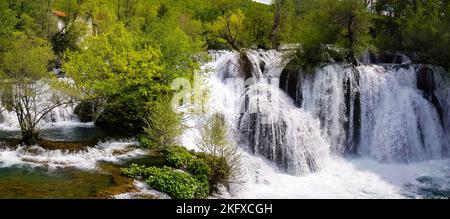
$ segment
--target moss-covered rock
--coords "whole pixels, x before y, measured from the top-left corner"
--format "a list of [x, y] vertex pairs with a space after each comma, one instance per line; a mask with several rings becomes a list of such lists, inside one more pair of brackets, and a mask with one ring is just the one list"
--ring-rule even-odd
[[94, 120], [95, 112], [95, 103], [91, 101], [83, 101], [75, 107], [74, 112], [74, 114], [78, 116], [81, 122], [91, 122]]

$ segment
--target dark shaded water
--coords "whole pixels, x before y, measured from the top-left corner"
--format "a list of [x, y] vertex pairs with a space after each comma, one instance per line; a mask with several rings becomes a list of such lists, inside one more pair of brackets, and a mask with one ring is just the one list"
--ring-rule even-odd
[[[98, 127], [94, 126], [67, 126], [69, 127], [64, 127], [45, 129], [40, 132], [40, 137], [47, 140], [60, 141], [89, 141], [108, 136], [108, 133], [104, 130]], [[0, 138], [21, 138], [21, 133], [19, 130], [15, 131], [10, 131], [0, 130]]]

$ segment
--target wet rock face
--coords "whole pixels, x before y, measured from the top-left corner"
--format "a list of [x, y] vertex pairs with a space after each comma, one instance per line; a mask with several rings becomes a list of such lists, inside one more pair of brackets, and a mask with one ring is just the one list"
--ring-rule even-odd
[[[301, 94], [301, 87], [297, 87], [298, 82], [299, 78], [299, 71], [295, 70], [292, 70], [288, 68], [285, 68], [282, 72], [280, 78], [280, 86], [279, 84], [280, 89], [284, 90], [289, 96], [295, 100], [299, 100], [295, 102], [297, 106], [301, 106], [302, 102], [302, 95], [298, 95], [299, 93]], [[300, 89], [300, 92], [297, 91]]]
[[443, 124], [444, 116], [444, 110], [439, 100], [435, 94], [436, 86], [435, 75], [433, 69], [432, 69], [428, 67], [421, 67], [417, 72], [417, 89], [422, 90], [424, 98], [428, 99], [433, 105], [436, 109], [439, 115], [442, 124]]
[[261, 116], [256, 113], [250, 115], [250, 127], [253, 127], [248, 135], [248, 140], [250, 144], [252, 153], [256, 153], [257, 152], [270, 160], [274, 161], [281, 169], [287, 170], [288, 164], [285, 158], [287, 157], [282, 149], [287, 143], [285, 137], [286, 129], [286, 125], [283, 121], [273, 124], [265, 124], [261, 123]]
[[87, 102], [83, 102], [76, 106], [74, 110], [74, 114], [78, 116], [81, 122], [91, 122], [94, 120], [95, 108], [95, 103], [85, 101]]
[[244, 80], [246, 80], [252, 77], [253, 77], [252, 71], [253, 72], [252, 68], [252, 64], [248, 57], [245, 53], [241, 53], [240, 55], [239, 62], [239, 70], [238, 68], [239, 73], [238, 77], [244, 78]]
[[399, 53], [388, 53], [376, 54], [372, 52], [367, 52], [364, 56], [362, 63], [367, 64], [396, 64], [400, 65], [411, 64], [412, 62], [410, 58], [403, 54]]
[[420, 90], [424, 91], [424, 96], [428, 99], [432, 98], [433, 92], [434, 92], [436, 88], [433, 70], [427, 67], [423, 67], [418, 70], [417, 75], [417, 88]]

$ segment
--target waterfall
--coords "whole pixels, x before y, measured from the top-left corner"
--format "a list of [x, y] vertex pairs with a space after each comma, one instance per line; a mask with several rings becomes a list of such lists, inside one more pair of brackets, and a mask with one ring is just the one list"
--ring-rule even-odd
[[[212, 60], [202, 66], [210, 98], [208, 102], [206, 115], [198, 115], [204, 119], [189, 119], [194, 128], [183, 136], [183, 144], [192, 149], [197, 148], [193, 139], [199, 136], [196, 130], [206, 117], [216, 113], [224, 114], [231, 131], [230, 139], [237, 139], [242, 150], [246, 179], [244, 184], [233, 189], [231, 193], [223, 193], [222, 197], [260, 198], [290, 198], [295, 197], [330, 198], [386, 198], [419, 197], [418, 192], [424, 185], [415, 179], [426, 176], [445, 182], [448, 174], [448, 158], [449, 152], [450, 96], [449, 81], [444, 70], [435, 66], [407, 64], [407, 57], [393, 59], [397, 64], [368, 64], [356, 67], [341, 63], [323, 65], [308, 73], [303, 71], [286, 67], [285, 53], [274, 51], [250, 50], [241, 53], [228, 51], [210, 51]], [[350, 154], [354, 159], [344, 158]]]
[[[71, 125], [78, 125], [80, 122], [78, 118], [74, 113], [75, 108], [77, 103], [73, 102], [61, 105], [56, 107], [46, 114], [43, 118], [38, 125], [39, 128], [47, 129], [57, 127]], [[37, 86], [36, 91], [37, 92], [35, 105], [33, 107], [36, 112], [41, 111], [47, 107], [53, 105], [54, 100], [55, 98], [60, 99], [64, 101], [70, 102], [70, 97], [60, 92], [53, 90], [49, 85], [39, 82], [38, 82], [33, 86]], [[8, 130], [12, 131], [21, 129], [18, 121], [17, 116], [14, 111], [8, 111], [0, 102], [0, 130]], [[67, 81], [67, 83], [71, 83], [69, 78], [60, 78], [59, 80]]]
[[358, 118], [357, 110], [359, 109], [358, 97], [359, 99], [358, 73], [352, 68], [336, 64], [334, 65], [329, 65], [316, 69], [314, 75], [301, 75], [298, 79], [297, 89], [299, 94], [296, 99], [297, 105], [316, 116], [320, 120], [321, 128], [328, 136], [333, 150], [339, 153], [355, 150], [352, 147], [353, 144], [358, 144], [358, 136], [355, 130], [360, 126], [356, 122]]
[[[242, 53], [226, 52], [212, 52], [215, 57], [207, 66], [215, 72], [209, 81], [214, 99], [210, 104], [215, 111], [225, 114], [240, 143], [253, 154], [262, 156], [276, 164], [280, 169], [293, 174], [304, 174], [318, 170], [329, 153], [370, 157], [383, 162], [392, 162], [409, 163], [443, 158], [448, 156], [449, 110], [449, 87], [442, 69], [431, 66], [407, 64], [369, 64], [357, 67], [346, 64], [330, 64], [318, 67], [311, 74], [300, 71], [288, 72], [284, 69], [286, 62], [282, 53], [274, 51], [250, 50]], [[431, 82], [420, 83], [429, 77]], [[398, 55], [405, 61], [409, 58]], [[429, 74], [424, 68], [431, 69]]]
[[262, 155], [271, 160], [288, 173], [299, 174], [314, 172], [320, 168], [321, 162], [326, 156], [329, 148], [320, 131], [320, 126], [318, 121], [314, 119], [311, 115], [303, 110], [296, 107], [291, 99], [277, 88], [272, 85], [260, 82], [247, 88], [241, 104], [247, 103], [248, 105], [239, 122], [239, 129], [246, 142], [250, 147], [252, 153]]
[[358, 68], [361, 72], [361, 90], [362, 124], [361, 131], [362, 135], [361, 153], [375, 158], [382, 161], [411, 162], [442, 158], [444, 145], [442, 141], [444, 135], [442, 126], [436, 109], [431, 102], [424, 98], [423, 92], [416, 88], [416, 71], [414, 67], [399, 68], [387, 66], [365, 66]]
[[[441, 119], [443, 113], [448, 113], [448, 106], [441, 110], [441, 102], [449, 103], [445, 99], [448, 95], [448, 85], [441, 85], [440, 98], [434, 97], [434, 90], [428, 92], [426, 86], [421, 90], [417, 79], [422, 65], [364, 65], [356, 68], [343, 64], [330, 64], [316, 69], [313, 73], [299, 75], [296, 86], [297, 92], [295, 97], [297, 105], [314, 115], [320, 120], [322, 130], [328, 135], [333, 151], [343, 154], [357, 154], [374, 158], [381, 161], [407, 163], [442, 158], [448, 155], [448, 141], [445, 140], [444, 129], [446, 122]], [[432, 75], [436, 75], [438, 71], [434, 70]]]
[[[274, 51], [251, 50], [244, 53], [226, 52], [211, 52], [213, 60], [209, 63], [204, 65], [203, 70], [209, 69], [213, 72], [207, 80], [211, 97], [208, 104], [209, 114], [216, 113], [222, 113], [233, 131], [234, 136], [243, 147], [252, 154], [262, 156], [278, 165], [283, 171], [294, 174], [304, 174], [316, 171], [321, 167], [322, 160], [328, 156], [329, 144], [320, 129], [320, 123], [309, 113], [296, 107], [292, 99], [279, 89], [278, 79], [285, 64], [281, 53]], [[185, 144], [192, 145], [192, 141], [184, 140]]]

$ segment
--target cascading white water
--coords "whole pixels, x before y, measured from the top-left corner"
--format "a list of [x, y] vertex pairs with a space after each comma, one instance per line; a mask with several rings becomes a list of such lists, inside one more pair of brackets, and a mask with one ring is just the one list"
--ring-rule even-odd
[[360, 148], [361, 154], [370, 156], [382, 161], [407, 162], [413, 162], [434, 159], [438, 159], [443, 157], [442, 151], [443, 147], [443, 129], [439, 119], [439, 115], [431, 103], [423, 97], [422, 92], [416, 88], [416, 73], [414, 67], [402, 68], [394, 68], [383, 66], [363, 66], [358, 69], [361, 73], [361, 111], [362, 115], [361, 122], [362, 143]]
[[239, 130], [246, 141], [243, 143], [249, 145], [252, 152], [266, 157], [274, 162], [281, 168], [289, 173], [296, 174], [303, 174], [317, 171], [328, 154], [329, 146], [320, 132], [320, 127], [319, 122], [312, 117], [309, 113], [295, 107], [292, 100], [276, 86], [259, 82], [248, 87], [241, 102], [243, 104], [247, 103], [248, 105], [239, 122]]
[[[46, 129], [64, 126], [72, 125], [76, 125], [80, 124], [78, 117], [74, 114], [74, 110], [77, 104], [73, 102], [72, 103], [64, 104], [56, 107], [46, 114], [43, 118], [38, 125], [38, 128]], [[34, 106], [34, 111], [38, 112], [42, 111], [47, 107], [53, 105], [53, 100], [56, 96], [63, 101], [70, 102], [70, 97], [67, 96], [59, 92], [55, 91], [49, 86], [45, 84], [39, 82], [33, 85], [37, 87], [36, 89], [38, 94], [36, 98], [36, 102]], [[0, 130], [20, 130], [20, 126], [15, 112], [6, 110], [0, 103]], [[70, 79], [64, 78], [59, 79], [67, 82], [71, 84]]]
[[444, 132], [438, 112], [432, 102], [424, 98], [423, 92], [417, 88], [417, 66], [401, 67], [390, 65], [367, 65], [356, 68], [342, 64], [333, 64], [316, 69], [312, 75], [299, 75], [297, 105], [313, 114], [320, 120], [323, 131], [328, 134], [333, 150], [342, 154], [356, 148], [359, 154], [372, 157], [380, 161], [393, 162], [413, 162], [441, 158], [445, 156]]
[[114, 141], [107, 141], [98, 143], [95, 147], [87, 147], [83, 150], [79, 151], [49, 150], [43, 148], [39, 146], [25, 147], [27, 146], [20, 146], [16, 148], [0, 148], [0, 168], [25, 165], [36, 167], [44, 166], [49, 168], [68, 167], [76, 167], [82, 169], [94, 170], [99, 161], [106, 161], [115, 163], [119, 163], [124, 159], [142, 156], [149, 153], [145, 150], [137, 147], [138, 143], [132, 140], [116, 140]]
[[[319, 123], [308, 113], [296, 107], [291, 99], [278, 88], [278, 80], [270, 80], [270, 78], [276, 79], [282, 71], [283, 64], [280, 53], [273, 51], [249, 51], [246, 55], [252, 72], [247, 72], [239, 66], [242, 60], [240, 54], [232, 52], [216, 52], [211, 56], [216, 57], [211, 63], [205, 65], [204, 70], [212, 69], [215, 74], [208, 79], [211, 97], [207, 107], [209, 110], [208, 115], [215, 113], [223, 114], [240, 143], [247, 146], [242, 148], [248, 149], [253, 154], [261, 155], [273, 161], [282, 169], [294, 174], [301, 174], [313, 172], [319, 169], [323, 159], [327, 157], [329, 147], [321, 133]], [[254, 80], [252, 83], [244, 82], [244, 78], [252, 75]], [[185, 140], [187, 144], [192, 145], [193, 141]]]
[[333, 65], [328, 65], [321, 68], [317, 68], [314, 74], [310, 75], [306, 74], [299, 77], [298, 85], [297, 89], [301, 89], [300, 94], [297, 99], [297, 105], [316, 116], [320, 120], [322, 129], [328, 135], [333, 150], [339, 153], [344, 153], [346, 149], [346, 145], [354, 142], [349, 141], [353, 136], [354, 104], [349, 104], [355, 102], [356, 92], [358, 88], [355, 73], [352, 68], [348, 68], [338, 64]]
[[[319, 68], [312, 74], [304, 74], [296, 77], [288, 75], [286, 80], [296, 80], [296, 95], [293, 101], [273, 84], [283, 71], [282, 55], [276, 52], [248, 51], [246, 57], [249, 63], [245, 63], [237, 52], [212, 52], [213, 60], [203, 66], [213, 72], [206, 78], [211, 98], [208, 104], [210, 111], [206, 114], [223, 113], [234, 135], [229, 138], [238, 138], [244, 151], [243, 160], [246, 176], [246, 182], [233, 188], [231, 193], [226, 192], [221, 196], [229, 198], [386, 198], [421, 197], [418, 191], [425, 185], [415, 179], [422, 177], [441, 179], [448, 170], [448, 160], [425, 161], [444, 157], [445, 144], [441, 142], [446, 136], [440, 123], [439, 115], [434, 105], [424, 95], [424, 91], [417, 88], [418, 66], [399, 68], [377, 65], [368, 65], [355, 68], [341, 64], [332, 64]], [[449, 116], [448, 97], [450, 93], [446, 85], [442, 85], [434, 91], [443, 105], [445, 127], [448, 127]], [[244, 89], [237, 87], [234, 79], [239, 78], [245, 79], [250, 76], [257, 77], [256, 84], [247, 85]], [[183, 142], [192, 149], [196, 147], [191, 135], [185, 135]], [[361, 154], [362, 158], [349, 160], [339, 157], [347, 153]], [[366, 157], [400, 164], [381, 164]], [[308, 156], [314, 157], [315, 164], [311, 165]], [[286, 91], [289, 84], [284, 82], [281, 87]], [[314, 170], [316, 164], [318, 168], [316, 173], [304, 175]], [[285, 172], [303, 175], [301, 176], [289, 175]], [[412, 164], [401, 164], [406, 162], [419, 162]], [[193, 123], [202, 122], [196, 119]]]

